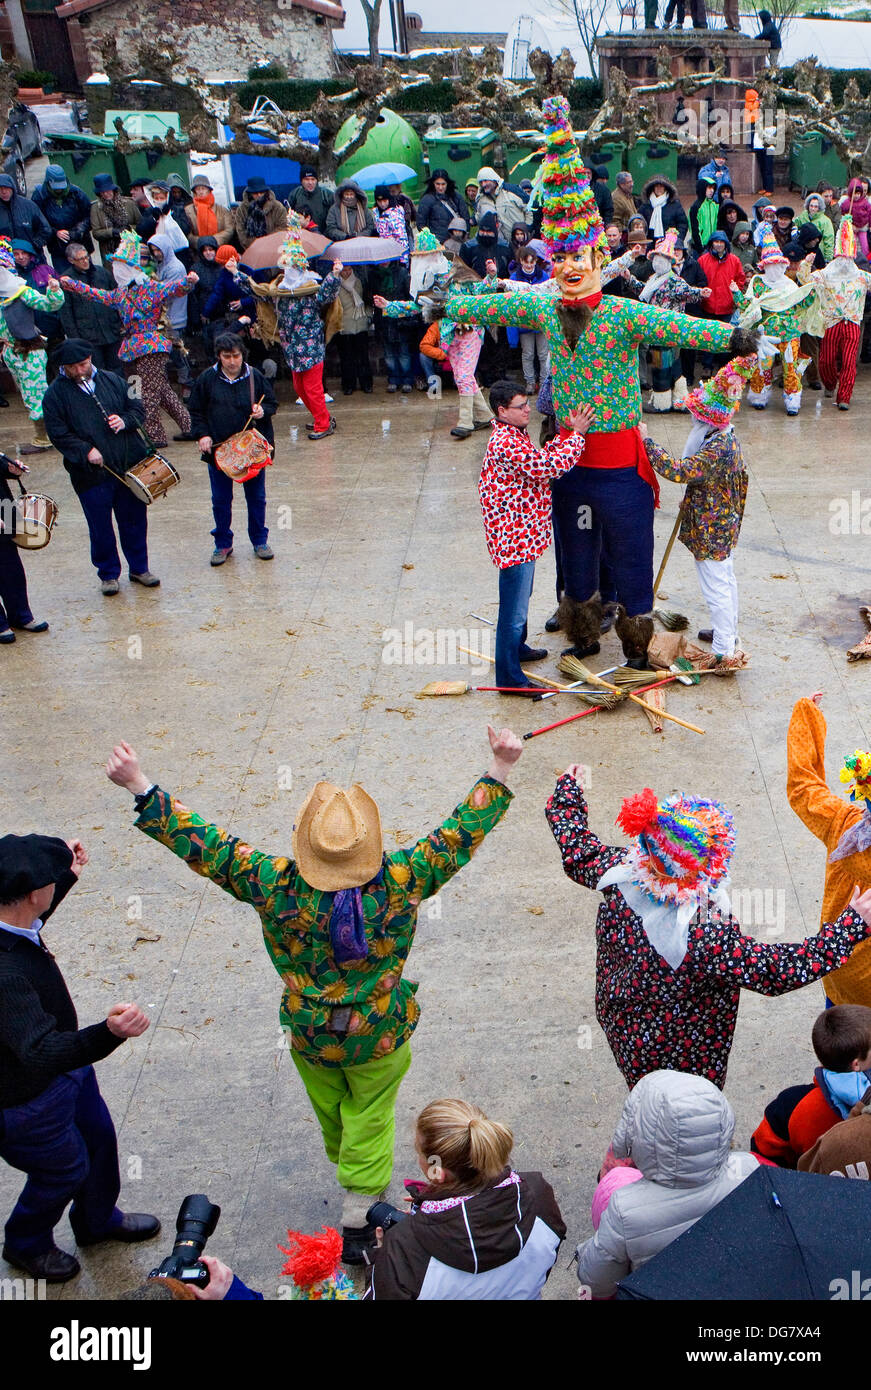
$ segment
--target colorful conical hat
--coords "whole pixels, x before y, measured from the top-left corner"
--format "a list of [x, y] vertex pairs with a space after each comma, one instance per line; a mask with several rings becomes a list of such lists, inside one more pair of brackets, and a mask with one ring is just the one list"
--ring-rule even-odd
[[677, 230], [674, 228], [669, 228], [663, 237], [655, 245], [651, 255], [660, 255], [665, 256], [673, 260], [675, 257], [675, 248], [677, 240]]
[[125, 229], [120, 235], [118, 248], [109, 258], [138, 268], [141, 268], [141, 254], [142, 240], [137, 233], [129, 229]]
[[15, 270], [16, 268], [10, 240], [5, 236], [0, 239], [0, 268], [8, 270]]
[[442, 244], [428, 227], [414, 233], [414, 246], [410, 253], [412, 255], [426, 255], [443, 252]]
[[843, 765], [839, 773], [839, 779], [844, 784], [849, 795], [850, 800], [871, 802], [871, 752], [857, 749], [852, 755], [846, 757]]
[[569, 118], [569, 105], [565, 96], [546, 98], [542, 104], [545, 126], [546, 151], [541, 170], [541, 191], [543, 198], [542, 237], [551, 252], [572, 251], [588, 246], [601, 250], [609, 260], [610, 254], [602, 220], [582, 162]]
[[684, 402], [687, 409], [697, 420], [719, 428], [726, 425], [739, 407], [742, 393], [757, 364], [755, 355], [731, 360], [711, 378], [702, 382], [686, 396]]
[[855, 259], [857, 246], [855, 230], [852, 215], [848, 213], [843, 215], [835, 235], [834, 256]]
[[303, 225], [302, 219], [294, 213], [288, 213], [287, 234], [279, 252], [278, 265], [283, 268], [291, 267], [303, 270], [308, 268], [309, 263], [300, 235]]
[[780, 263], [788, 264], [787, 258], [783, 254], [771, 227], [767, 223], [762, 232], [759, 247], [757, 263], [761, 271], [768, 265]]

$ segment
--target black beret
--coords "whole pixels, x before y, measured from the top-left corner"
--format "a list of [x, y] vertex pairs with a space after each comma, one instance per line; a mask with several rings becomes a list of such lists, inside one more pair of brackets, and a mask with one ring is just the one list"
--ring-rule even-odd
[[21, 836], [9, 834], [0, 838], [0, 902], [9, 903], [25, 897], [31, 892], [54, 883], [70, 870], [73, 860], [73, 854], [66, 842], [58, 838], [35, 834]]
[[94, 350], [93, 346], [81, 339], [73, 338], [63, 342], [54, 355], [54, 361], [59, 365], [71, 365], [79, 363], [93, 356]]

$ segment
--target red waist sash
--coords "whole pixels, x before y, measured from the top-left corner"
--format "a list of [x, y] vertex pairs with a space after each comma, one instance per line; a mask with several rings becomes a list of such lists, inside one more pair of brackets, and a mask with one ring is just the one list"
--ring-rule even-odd
[[[583, 454], [578, 466], [605, 469], [634, 468], [653, 490], [655, 506], [659, 506], [659, 481], [651, 465], [638, 427], [614, 432], [590, 432], [586, 434]], [[567, 438], [570, 431], [560, 423], [560, 440]]]

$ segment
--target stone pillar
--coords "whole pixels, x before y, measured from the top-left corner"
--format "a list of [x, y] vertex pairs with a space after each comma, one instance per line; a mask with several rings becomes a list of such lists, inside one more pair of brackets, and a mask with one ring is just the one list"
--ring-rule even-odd
[[5, 0], [5, 7], [11, 30], [17, 58], [22, 67], [28, 67], [32, 69], [35, 65], [34, 58], [25, 22], [21, 0]]

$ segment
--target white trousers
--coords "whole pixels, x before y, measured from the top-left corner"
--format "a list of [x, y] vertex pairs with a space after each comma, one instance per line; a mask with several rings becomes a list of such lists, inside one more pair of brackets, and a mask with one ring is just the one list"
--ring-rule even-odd
[[734, 572], [733, 555], [724, 560], [695, 560], [699, 583], [710, 613], [714, 635], [712, 650], [716, 655], [731, 656], [735, 653], [738, 627], [738, 593], [737, 582]]

